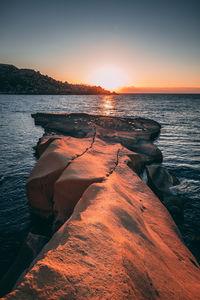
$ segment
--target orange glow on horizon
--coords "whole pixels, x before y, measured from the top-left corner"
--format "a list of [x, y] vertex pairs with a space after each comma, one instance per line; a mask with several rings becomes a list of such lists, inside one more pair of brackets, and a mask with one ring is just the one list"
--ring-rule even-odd
[[162, 93], [183, 93], [190, 93], [199, 94], [200, 92], [200, 87], [162, 87], [144, 87], [129, 86], [125, 87], [121, 87], [121, 88], [117, 90], [117, 92], [122, 93]]
[[[176, 82], [173, 80], [175, 84], [166, 80], [158, 80], [157, 77], [149, 77], [147, 81], [147, 74], [144, 72], [140, 73], [135, 67], [134, 74], [130, 72], [127, 66], [121, 68], [117, 67], [113, 64], [112, 65], [108, 64], [103, 66], [94, 64], [95, 65], [86, 70], [83, 70], [77, 74], [74, 69], [74, 72], [70, 72], [70, 77], [66, 69], [59, 68], [55, 68], [53, 72], [50, 68], [40, 72], [47, 75], [57, 80], [61, 80], [63, 82], [67, 81], [68, 83], [77, 84], [96, 85], [109, 90], [114, 91], [118, 93], [193, 93], [200, 94], [200, 87], [199, 83], [194, 81], [193, 84], [184, 82]], [[143, 76], [143, 80], [138, 80], [138, 78]], [[123, 70], [126, 70], [126, 75], [125, 73]]]
[[127, 82], [126, 76], [123, 71], [119, 68], [114, 66], [105, 66], [97, 69], [91, 74], [91, 78], [90, 82], [93, 86], [94, 85], [100, 86], [108, 90], [112, 91], [117, 90], [121, 87], [126, 86], [128, 81]]

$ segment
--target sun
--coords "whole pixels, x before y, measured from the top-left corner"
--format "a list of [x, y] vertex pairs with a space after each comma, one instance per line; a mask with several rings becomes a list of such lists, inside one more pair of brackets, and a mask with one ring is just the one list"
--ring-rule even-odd
[[100, 86], [104, 88], [112, 91], [116, 90], [120, 87], [124, 86], [126, 84], [126, 80], [124, 72], [119, 68], [112, 66], [103, 66], [105, 67], [101, 67], [95, 70], [92, 75], [91, 82], [94, 85]]

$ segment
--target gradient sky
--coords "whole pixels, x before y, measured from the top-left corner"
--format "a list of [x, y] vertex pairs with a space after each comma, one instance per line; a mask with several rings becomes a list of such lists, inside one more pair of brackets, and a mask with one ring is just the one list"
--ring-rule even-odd
[[15, 0], [0, 0], [0, 62], [13, 64], [19, 67], [32, 68], [60, 80], [72, 82], [92, 83], [92, 77], [95, 71], [104, 66], [113, 66], [122, 70], [126, 79], [125, 85], [132, 85], [140, 87], [200, 87], [200, 1], [189, 0], [185, 1], [123, 0], [109, 0], [105, 1], [85, 0], [54, 0], [27, 1]]

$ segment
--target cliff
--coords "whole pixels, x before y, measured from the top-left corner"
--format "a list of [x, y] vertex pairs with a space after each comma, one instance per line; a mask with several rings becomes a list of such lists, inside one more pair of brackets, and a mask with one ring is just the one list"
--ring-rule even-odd
[[40, 72], [29, 69], [20, 69], [12, 65], [4, 64], [0, 64], [0, 93], [9, 94], [57, 94], [61, 95], [76, 94], [110, 94], [110, 92], [104, 89], [99, 86], [93, 86], [77, 84], [72, 84], [65, 82], [58, 81], [52, 78], [45, 75], [40, 74]]
[[[35, 123], [43, 126], [46, 134], [38, 143], [36, 150], [39, 160], [33, 169], [27, 182], [27, 195], [30, 208], [33, 213], [50, 222], [53, 235], [15, 285], [14, 290], [2, 299], [143, 299], [199, 299], [200, 279], [199, 265], [193, 256], [183, 243], [180, 233], [174, 221], [179, 222], [182, 217], [182, 205], [178, 199], [170, 194], [170, 187], [177, 184], [177, 180], [168, 171], [157, 164], [163, 160], [159, 149], [153, 144], [153, 140], [160, 133], [160, 125], [154, 121], [140, 118], [135, 119], [94, 116], [83, 114], [48, 114], [40, 113], [33, 115]], [[159, 199], [141, 178], [146, 170], [147, 183], [159, 195]], [[173, 215], [173, 220], [168, 211]]]

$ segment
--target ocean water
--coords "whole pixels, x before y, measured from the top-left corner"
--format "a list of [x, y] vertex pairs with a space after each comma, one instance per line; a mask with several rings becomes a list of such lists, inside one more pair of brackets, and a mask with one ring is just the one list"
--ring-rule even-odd
[[200, 95], [162, 94], [133, 94], [129, 95], [118, 95], [104, 96], [100, 95], [82, 96], [66, 95], [68, 96], [30, 95], [0, 95], [0, 277], [3, 275], [13, 261], [29, 228], [30, 222], [29, 211], [26, 202], [25, 184], [30, 172], [36, 161], [32, 150], [43, 133], [43, 128], [35, 126], [30, 114], [38, 112], [83, 112], [87, 113], [129, 117], [139, 116], [156, 120], [162, 125], [161, 134], [156, 143], [163, 153], [164, 159], [163, 163], [180, 181], [180, 185], [176, 186], [176, 191], [184, 201], [184, 211], [185, 221], [181, 228], [186, 245], [191, 248], [198, 259], [199, 255], [198, 250], [198, 240], [200, 240]]

